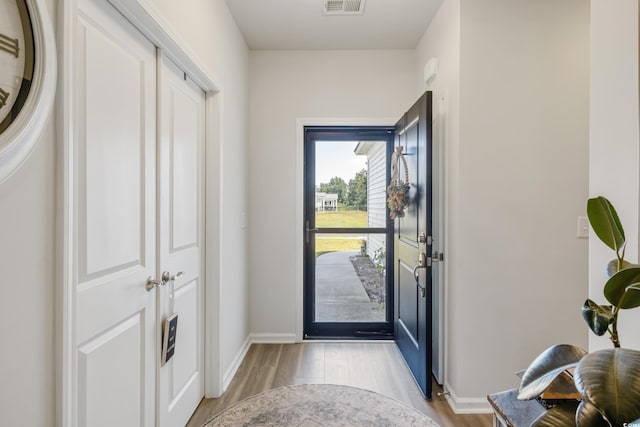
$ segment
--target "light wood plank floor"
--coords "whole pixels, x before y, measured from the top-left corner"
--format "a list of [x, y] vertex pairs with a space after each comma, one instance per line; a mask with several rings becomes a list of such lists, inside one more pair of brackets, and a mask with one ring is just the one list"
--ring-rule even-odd
[[444, 397], [436, 395], [442, 390], [437, 385], [434, 391], [434, 397], [432, 401], [425, 400], [420, 393], [395, 344], [390, 342], [372, 343], [360, 343], [355, 341], [348, 343], [321, 343], [307, 342], [299, 344], [253, 344], [227, 390], [221, 398], [203, 400], [186, 427], [200, 427], [207, 419], [224, 409], [252, 395], [280, 386], [312, 383], [331, 384], [339, 384], [368, 389], [388, 396], [405, 403], [428, 415], [444, 427], [452, 426], [485, 427], [493, 426], [491, 415], [457, 415], [452, 412]]

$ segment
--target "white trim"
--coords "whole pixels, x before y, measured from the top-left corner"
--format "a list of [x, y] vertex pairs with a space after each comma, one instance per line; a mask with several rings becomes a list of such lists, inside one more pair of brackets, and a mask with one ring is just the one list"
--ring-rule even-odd
[[289, 333], [253, 333], [249, 335], [251, 344], [292, 344], [296, 343], [296, 335]]
[[56, 324], [58, 332], [55, 341], [60, 343], [57, 355], [57, 402], [56, 421], [58, 426], [72, 426], [74, 422], [74, 400], [75, 364], [73, 347], [75, 340], [73, 322], [74, 317], [73, 256], [73, 229], [75, 222], [75, 194], [74, 183], [75, 165], [73, 104], [74, 94], [74, 55], [75, 31], [77, 19], [77, 0], [67, 0], [60, 2], [58, 19], [59, 57], [59, 80], [57, 126], [60, 143], [57, 159], [57, 200], [61, 201], [56, 207], [58, 215], [56, 235], [57, 256], [59, 260], [56, 275], [61, 285], [57, 287]]
[[221, 154], [223, 123], [222, 117], [223, 93], [219, 93], [215, 96], [207, 96], [206, 104], [205, 155], [206, 159], [205, 176], [205, 313], [205, 397], [218, 397], [223, 393], [222, 364], [222, 313], [220, 281], [220, 255], [221, 251], [220, 242], [220, 232], [222, 228], [222, 217], [220, 211], [222, 173], [221, 162]]
[[438, 197], [437, 201], [438, 213], [437, 235], [440, 240], [437, 247], [440, 253], [444, 255], [444, 260], [439, 265], [440, 276], [438, 285], [440, 298], [438, 302], [439, 328], [438, 347], [440, 366], [433, 367], [438, 371], [437, 380], [442, 383], [447, 381], [447, 362], [446, 357], [448, 353], [447, 349], [448, 343], [447, 303], [449, 299], [447, 251], [448, 245], [447, 221], [448, 215], [448, 181], [447, 154], [449, 147], [449, 133], [447, 128], [449, 117], [449, 94], [447, 89], [443, 89], [438, 95], [433, 90], [433, 122], [438, 121], [439, 135], [433, 135], [434, 148], [439, 153], [437, 170], [438, 174], [438, 188], [434, 189]]
[[245, 357], [252, 343], [250, 335], [248, 336], [241, 347], [236, 356], [227, 370], [225, 371], [223, 379], [223, 393], [227, 389], [233, 379]]
[[296, 342], [303, 342], [303, 289], [304, 235], [303, 231], [304, 211], [303, 207], [304, 193], [304, 126], [394, 126], [398, 119], [391, 118], [296, 118], [296, 141], [295, 154], [296, 158], [295, 167], [295, 202], [296, 206], [295, 235], [295, 276], [296, 280], [295, 311], [295, 331]]
[[45, 4], [39, 0], [27, 0], [26, 2], [32, 24], [34, 46], [35, 44], [35, 66], [31, 87], [25, 103], [14, 122], [0, 135], [0, 184], [16, 171], [28, 157], [38, 142], [47, 123], [55, 100], [57, 72], [55, 36], [53, 30], [53, 26]]
[[449, 384], [445, 382], [444, 389], [448, 392], [447, 401], [452, 410], [456, 414], [492, 414], [493, 411], [486, 397], [480, 398], [462, 398], [457, 396]]
[[[61, 0], [58, 8], [59, 66], [58, 74], [60, 87], [57, 109], [58, 138], [61, 142], [57, 160], [57, 200], [62, 202], [57, 204], [58, 221], [56, 226], [57, 268], [56, 277], [59, 284], [56, 296], [56, 342], [60, 343], [56, 353], [56, 425], [65, 426], [74, 426], [74, 388], [75, 376], [74, 327], [75, 305], [73, 281], [73, 254], [76, 249], [73, 244], [73, 230], [76, 219], [73, 210], [75, 194], [74, 182], [76, 150], [74, 144], [73, 125], [75, 81], [74, 76], [75, 50], [75, 36], [78, 6], [77, 0]], [[222, 93], [217, 78], [203, 67], [193, 54], [186, 49], [153, 10], [141, 0], [109, 0], [111, 4], [188, 75], [206, 94], [206, 141], [205, 154], [207, 161], [205, 181], [206, 224], [205, 251], [205, 397], [219, 396], [223, 389], [221, 344], [219, 240], [220, 230], [220, 190], [222, 123]], [[47, 74], [55, 80], [55, 72]], [[52, 42], [55, 37], [51, 36], [46, 39]]]

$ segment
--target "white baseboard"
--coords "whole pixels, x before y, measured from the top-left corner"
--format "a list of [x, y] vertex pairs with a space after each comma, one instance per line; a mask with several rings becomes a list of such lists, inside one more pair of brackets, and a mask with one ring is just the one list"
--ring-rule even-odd
[[223, 378], [222, 392], [226, 391], [236, 373], [245, 357], [252, 343], [249, 335], [244, 342], [229, 368], [225, 372]]
[[290, 334], [282, 333], [254, 333], [249, 335], [250, 343], [269, 344], [291, 344], [296, 343], [296, 337], [295, 333]]
[[295, 334], [271, 333], [258, 333], [256, 334], [249, 334], [237, 354], [229, 368], [225, 372], [223, 378], [223, 383], [222, 392], [226, 391], [236, 373], [245, 357], [252, 343], [267, 344], [288, 344], [297, 342]]
[[447, 396], [447, 401], [452, 410], [456, 414], [489, 414], [494, 413], [486, 398], [461, 398], [454, 393], [452, 388], [449, 384], [445, 382], [444, 387], [445, 391], [449, 393]]

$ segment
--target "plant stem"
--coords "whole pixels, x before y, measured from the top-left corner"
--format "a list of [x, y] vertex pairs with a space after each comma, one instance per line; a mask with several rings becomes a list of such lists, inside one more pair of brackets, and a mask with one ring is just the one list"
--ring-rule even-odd
[[620, 348], [620, 343], [617, 328], [617, 323], [619, 311], [619, 307], [615, 307], [614, 310], [613, 315], [613, 319], [611, 324], [612, 326], [610, 333], [611, 337], [611, 340], [615, 348]]

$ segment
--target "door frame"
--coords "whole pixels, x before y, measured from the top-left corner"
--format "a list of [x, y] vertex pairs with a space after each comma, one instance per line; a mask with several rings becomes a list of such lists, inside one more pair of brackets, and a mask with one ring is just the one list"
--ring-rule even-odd
[[[392, 339], [394, 327], [394, 309], [392, 272], [393, 248], [393, 227], [386, 215], [389, 211], [384, 204], [386, 223], [385, 227], [361, 227], [340, 229], [343, 234], [366, 233], [383, 234], [380, 230], [384, 229], [387, 272], [385, 283], [386, 300], [385, 305], [385, 321], [351, 322], [330, 321], [326, 322], [315, 322], [316, 304], [316, 264], [314, 250], [315, 244], [310, 243], [308, 233], [305, 228], [305, 248], [303, 296], [304, 303], [303, 312], [305, 339], [314, 340], [326, 338], [364, 339], [358, 335], [358, 330], [367, 331], [374, 330], [388, 333], [390, 335], [371, 335], [371, 339]], [[315, 186], [320, 184], [314, 181], [317, 168], [317, 160], [315, 152], [318, 143], [325, 141], [339, 142], [344, 141], [380, 141], [386, 143], [385, 152], [385, 166], [390, 161], [393, 150], [395, 128], [389, 127], [315, 126], [305, 127], [304, 156], [304, 184], [306, 193], [304, 199], [305, 227], [317, 228], [317, 234], [329, 233], [334, 234], [335, 230], [318, 228], [315, 222], [315, 206]], [[388, 168], [385, 173], [385, 182], [390, 179], [391, 172]], [[314, 233], [313, 243], [318, 235]]]
[[[77, 148], [74, 139], [75, 82], [74, 67], [76, 59], [75, 42], [78, 14], [78, 0], [60, 0], [58, 7], [58, 87], [56, 115], [57, 137], [61, 142], [57, 149], [56, 206], [57, 219], [56, 223], [55, 324], [56, 426], [77, 426], [73, 403], [75, 378], [74, 335], [75, 294], [73, 284], [73, 254], [77, 249], [73, 244], [74, 230], [77, 219], [74, 214], [74, 206], [76, 202], [76, 189], [73, 184], [76, 171]], [[189, 51], [163, 24], [159, 15], [141, 0], [108, 0], [110, 4], [158, 48], [158, 57], [164, 56], [170, 59], [188, 74], [205, 93], [205, 157], [207, 166], [204, 179], [205, 219], [204, 278], [205, 340], [204, 344], [205, 376], [205, 397], [219, 397], [223, 390], [223, 377], [220, 339], [221, 335], [220, 262], [220, 198], [222, 99], [223, 91], [216, 77], [207, 72], [205, 67], [189, 55]]]
[[295, 275], [296, 279], [295, 300], [295, 342], [303, 342], [304, 324], [304, 319], [303, 315], [304, 307], [304, 253], [305, 249], [304, 238], [304, 136], [304, 128], [308, 126], [334, 126], [357, 127], [367, 127], [380, 126], [393, 127], [398, 119], [391, 118], [297, 118], [296, 123], [296, 143], [295, 147], [296, 165], [295, 177], [296, 191], [295, 200], [296, 204], [295, 223]]

